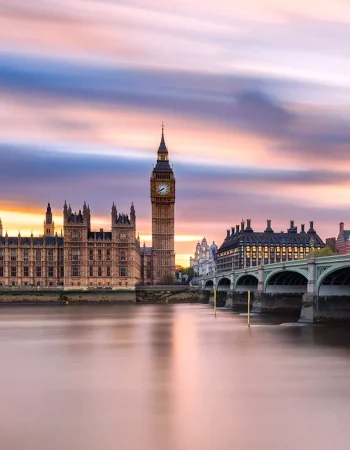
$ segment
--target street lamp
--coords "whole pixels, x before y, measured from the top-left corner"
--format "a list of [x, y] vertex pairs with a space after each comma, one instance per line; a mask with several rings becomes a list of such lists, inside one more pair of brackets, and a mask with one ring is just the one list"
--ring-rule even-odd
[[312, 236], [309, 243], [310, 247], [310, 256], [314, 256], [314, 249], [315, 251], [314, 243], [314, 239]]

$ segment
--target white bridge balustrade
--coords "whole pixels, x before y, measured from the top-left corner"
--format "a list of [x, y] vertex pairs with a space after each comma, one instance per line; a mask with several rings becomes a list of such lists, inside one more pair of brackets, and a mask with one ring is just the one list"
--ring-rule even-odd
[[285, 312], [289, 309], [295, 310], [299, 308], [301, 321], [310, 322], [333, 320], [350, 320], [350, 255], [335, 255], [325, 257], [311, 258], [264, 265], [237, 270], [230, 272], [221, 271], [209, 276], [202, 278], [202, 288], [211, 291], [215, 288], [220, 291], [227, 291], [228, 305], [235, 305], [235, 298], [242, 298], [241, 294], [249, 291], [253, 292], [253, 309], [262, 312]]

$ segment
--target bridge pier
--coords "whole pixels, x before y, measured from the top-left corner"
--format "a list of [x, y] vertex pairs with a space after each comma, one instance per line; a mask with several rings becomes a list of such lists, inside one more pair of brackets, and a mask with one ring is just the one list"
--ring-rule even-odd
[[314, 323], [314, 315], [315, 305], [317, 305], [317, 297], [315, 294], [307, 292], [303, 295], [302, 300], [302, 307], [299, 320], [297, 321], [300, 323], [307, 323], [311, 324]]
[[317, 297], [316, 293], [317, 289], [316, 282], [316, 260], [313, 256], [313, 258], [309, 258], [307, 262], [308, 276], [307, 292], [303, 295], [302, 300], [302, 307], [300, 315], [299, 322], [304, 323], [314, 323], [314, 314], [315, 304], [317, 304]]
[[263, 312], [264, 290], [264, 267], [259, 265], [258, 270], [258, 283], [257, 290], [254, 294], [254, 296], [252, 304], [252, 308], [251, 312], [254, 313], [258, 314]]
[[263, 306], [264, 296], [263, 292], [260, 292], [258, 291], [254, 293], [251, 312], [255, 314], [259, 314], [263, 312]]

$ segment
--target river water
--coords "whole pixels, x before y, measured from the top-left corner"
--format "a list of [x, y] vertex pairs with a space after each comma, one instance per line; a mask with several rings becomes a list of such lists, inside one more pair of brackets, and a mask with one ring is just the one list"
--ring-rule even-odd
[[350, 444], [350, 331], [344, 328], [280, 326], [281, 318], [253, 317], [250, 330], [246, 325], [246, 318], [220, 309], [215, 319], [212, 309], [204, 305], [103, 305], [99, 306], [37, 307], [0, 307], [0, 450], [190, 450], [289, 450], [302, 449], [333, 450], [348, 449]]

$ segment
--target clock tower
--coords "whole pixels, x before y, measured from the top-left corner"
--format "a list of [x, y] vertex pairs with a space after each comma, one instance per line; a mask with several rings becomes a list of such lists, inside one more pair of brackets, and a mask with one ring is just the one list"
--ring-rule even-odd
[[164, 128], [162, 124], [162, 133], [161, 140], [157, 154], [157, 162], [153, 170], [150, 180], [150, 191], [152, 207], [152, 249], [153, 271], [153, 284], [165, 282], [175, 276], [174, 226], [175, 185], [175, 183], [173, 171], [169, 163], [168, 151], [164, 139]]

